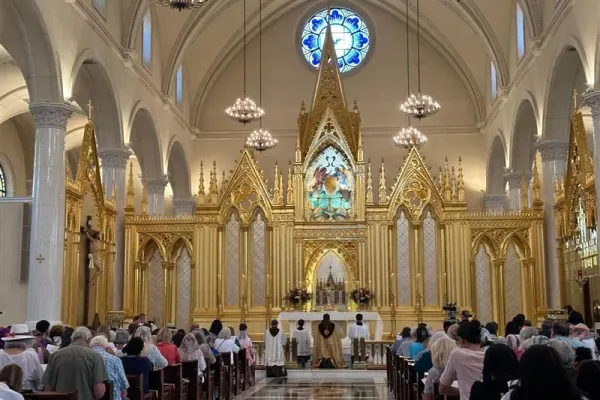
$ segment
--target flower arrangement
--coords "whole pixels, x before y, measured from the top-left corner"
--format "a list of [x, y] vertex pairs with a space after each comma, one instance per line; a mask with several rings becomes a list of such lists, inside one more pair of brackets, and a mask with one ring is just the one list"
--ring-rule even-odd
[[288, 293], [285, 298], [286, 300], [295, 305], [300, 304], [305, 304], [310, 301], [313, 297], [312, 293], [303, 288], [292, 288]]
[[352, 290], [349, 295], [350, 299], [351, 299], [358, 304], [360, 303], [367, 304], [369, 303], [374, 296], [370, 289], [364, 288], [359, 288]]

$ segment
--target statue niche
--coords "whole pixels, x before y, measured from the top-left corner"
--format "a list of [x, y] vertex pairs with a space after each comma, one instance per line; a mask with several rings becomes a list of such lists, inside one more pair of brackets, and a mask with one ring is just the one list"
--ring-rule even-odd
[[334, 251], [328, 251], [321, 259], [315, 273], [315, 287], [314, 289], [315, 297], [314, 301], [317, 308], [324, 307], [328, 309], [346, 308], [347, 304], [347, 276], [346, 265]]
[[352, 200], [354, 185], [354, 181], [350, 166], [345, 157], [334, 146], [328, 146], [314, 159], [307, 171], [306, 178], [307, 203], [309, 210], [309, 220], [317, 222], [338, 222], [350, 220], [352, 213]]

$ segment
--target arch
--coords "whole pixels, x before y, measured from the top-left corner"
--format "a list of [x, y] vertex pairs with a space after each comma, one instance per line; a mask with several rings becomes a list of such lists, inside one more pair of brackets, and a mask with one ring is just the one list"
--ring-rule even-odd
[[514, 244], [515, 248], [520, 260], [522, 261], [530, 258], [531, 251], [528, 242], [517, 230], [508, 236], [504, 241], [501, 248], [501, 253], [503, 256], [507, 253], [508, 247], [511, 243]]
[[486, 187], [487, 194], [500, 194], [504, 193], [505, 189], [504, 175], [506, 167], [506, 151], [503, 139], [500, 132], [494, 136], [489, 154]]
[[143, 177], [149, 179], [157, 178], [163, 176], [164, 172], [161, 154], [161, 148], [158, 134], [155, 128], [154, 122], [149, 111], [145, 108], [137, 108], [132, 116], [131, 125], [131, 131], [129, 145], [137, 157], [141, 168]]
[[131, 50], [135, 49], [137, 37], [139, 31], [144, 17], [148, 8], [149, 8], [151, 3], [150, 0], [134, 0], [131, 4], [127, 15], [127, 19], [125, 23], [126, 29], [123, 30], [123, 34], [122, 43], [124, 48]]
[[5, 0], [0, 3], [0, 43], [11, 55], [23, 73], [27, 86], [31, 103], [42, 102], [53, 102], [60, 103], [64, 102], [60, 65], [55, 52], [42, 14], [35, 0]]
[[542, 34], [543, 30], [542, 18], [541, 10], [536, 0], [518, 0], [521, 6], [524, 13], [526, 26], [526, 31], [528, 32], [531, 39], [536, 39]]
[[176, 262], [181, 252], [182, 248], [186, 248], [187, 251], [190, 258], [193, 253], [192, 249], [193, 249], [192, 243], [186, 237], [182, 236], [178, 236], [172, 243], [170, 247], [165, 251], [169, 256], [169, 262]]
[[92, 112], [97, 141], [99, 148], [123, 148], [122, 116], [120, 111], [119, 103], [113, 83], [107, 68], [88, 48], [82, 52], [75, 63], [71, 76], [73, 81], [72, 88], [72, 95], [76, 102], [84, 109], [91, 99], [93, 107]]
[[188, 163], [184, 148], [180, 141], [174, 141], [170, 149], [167, 168], [174, 198], [177, 199], [181, 198], [186, 199], [191, 198], [191, 183]]
[[554, 64], [546, 93], [546, 97], [543, 126], [543, 139], [556, 139], [566, 141], [569, 139], [570, 116], [573, 109], [573, 92], [575, 88], [579, 93], [583, 93], [586, 89], [586, 75], [584, 66], [585, 62], [580, 52], [574, 46], [565, 46], [558, 55]]
[[165, 255], [166, 254], [165, 249], [162, 245], [160, 240], [152, 235], [148, 235], [147, 237], [143, 238], [140, 244], [139, 249], [137, 255], [137, 260], [140, 262], [146, 262], [146, 257], [151, 254], [150, 250], [153, 250], [155, 246], [159, 253], [162, 260], [166, 260]]
[[491, 261], [498, 259], [499, 254], [501, 254], [501, 250], [500, 248], [501, 244], [494, 241], [486, 231], [477, 237], [473, 242], [471, 250], [471, 257], [473, 261], [477, 255], [479, 251], [479, 246], [483, 245]]
[[349, 275], [348, 281], [353, 284], [355, 283], [358, 277], [357, 266], [355, 263], [357, 259], [356, 248], [356, 244], [351, 242], [343, 242], [332, 240], [326, 240], [328, 241], [311, 242], [307, 247], [305, 243], [306, 249], [310, 248], [310, 254], [305, 254], [306, 266], [304, 285], [308, 288], [313, 287], [315, 272], [320, 260], [322, 259], [323, 255], [330, 251], [334, 250], [346, 265]]
[[537, 126], [534, 108], [532, 104], [529, 100], [523, 100], [520, 104], [517, 113], [512, 136], [511, 167], [514, 171], [523, 171], [530, 172], [532, 167], [535, 151], [535, 143], [537, 136]]
[[0, 176], [0, 197], [11, 197], [15, 196], [15, 178], [14, 169], [10, 160], [4, 153], [0, 153], [0, 174], [3, 176]]

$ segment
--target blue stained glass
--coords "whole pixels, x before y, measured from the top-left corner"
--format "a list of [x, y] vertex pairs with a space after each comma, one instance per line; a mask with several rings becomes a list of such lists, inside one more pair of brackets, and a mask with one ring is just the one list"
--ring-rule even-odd
[[[338, 7], [330, 9], [329, 18], [340, 72], [347, 72], [360, 65], [365, 58], [370, 48], [370, 33], [366, 23], [356, 12], [347, 8]], [[321, 10], [306, 21], [301, 36], [302, 51], [307, 62], [316, 69], [320, 65], [327, 27], [327, 10]]]

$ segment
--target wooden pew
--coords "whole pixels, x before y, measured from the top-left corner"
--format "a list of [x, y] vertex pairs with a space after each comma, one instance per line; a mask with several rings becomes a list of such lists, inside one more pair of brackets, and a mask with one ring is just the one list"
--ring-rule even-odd
[[458, 396], [450, 396], [440, 395], [439, 392], [439, 383], [434, 383], [434, 399], [437, 400], [460, 400], [460, 397]]
[[167, 383], [165, 380], [164, 369], [156, 371], [152, 371], [150, 374], [149, 381], [150, 389], [156, 391], [158, 394], [158, 400], [174, 400], [175, 390], [174, 384]]
[[219, 397], [220, 400], [228, 400], [230, 397], [230, 389], [228, 386], [228, 379], [226, 375], [228, 374], [228, 370], [223, 361], [224, 358], [229, 357], [229, 353], [224, 353], [215, 356], [216, 362], [211, 366], [215, 374], [214, 379], [214, 383], [217, 387], [218, 385]]
[[236, 396], [240, 393], [241, 379], [239, 372], [239, 365], [240, 361], [239, 352], [237, 353], [231, 353], [232, 357], [233, 357], [233, 361], [231, 361], [231, 357], [229, 358], [230, 362], [230, 365], [228, 365], [232, 370], [231, 376], [232, 380], [232, 385], [231, 383], [232, 391], [232, 396]]
[[129, 400], [157, 400], [158, 396], [155, 391], [151, 391], [147, 393], [144, 393], [144, 381], [143, 374], [137, 374], [135, 375], [129, 374], [126, 375], [130, 387], [129, 387], [127, 391]]
[[182, 364], [174, 364], [167, 366], [164, 370], [164, 377], [165, 383], [172, 384], [174, 385], [175, 393], [174, 395], [176, 400], [183, 400], [187, 399], [188, 391], [188, 380], [184, 379], [183, 372], [183, 368]]
[[121, 400], [119, 399], [114, 399], [114, 386], [112, 382], [113, 381], [105, 381], [105, 393], [103, 397], [99, 400]]
[[78, 396], [77, 397], [77, 392], [62, 393], [56, 392], [34, 392], [36, 393], [23, 394], [23, 397], [28, 400], [77, 400]]
[[241, 391], [245, 391], [249, 385], [248, 386], [249, 374], [249, 369], [247, 357], [247, 353], [248, 349], [241, 349], [238, 354], [238, 387]]
[[220, 392], [221, 396], [220, 398], [225, 400], [229, 400], [234, 392], [234, 363], [232, 366], [232, 357], [231, 353], [227, 352], [228, 353], [221, 353], [221, 364], [223, 372], [223, 380], [224, 385], [221, 385]]
[[181, 364], [182, 372], [182, 378], [183, 378], [189, 381], [187, 391], [187, 398], [191, 400], [202, 399], [203, 395], [203, 388], [201, 382], [198, 375], [198, 361], [186, 361]]

